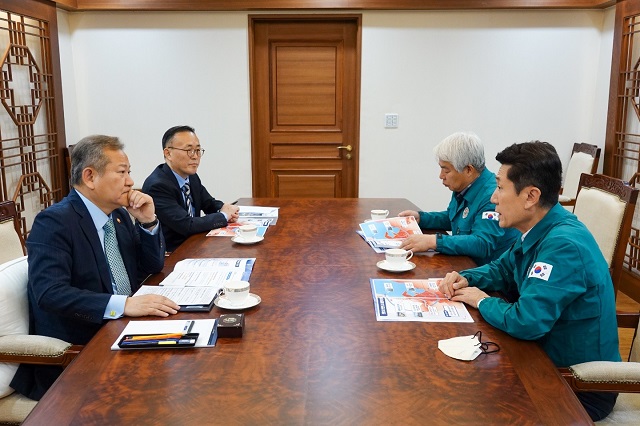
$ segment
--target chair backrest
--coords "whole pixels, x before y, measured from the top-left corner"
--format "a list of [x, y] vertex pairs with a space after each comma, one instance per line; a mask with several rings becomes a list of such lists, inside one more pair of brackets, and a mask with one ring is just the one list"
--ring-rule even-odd
[[597, 172], [601, 150], [597, 146], [583, 143], [575, 143], [573, 147], [572, 154], [566, 172], [562, 190], [562, 195], [571, 199], [575, 199], [578, 190], [581, 173], [593, 174]]
[[[24, 256], [19, 258], [0, 264], [0, 337], [17, 334], [22, 335], [29, 333], [29, 324], [27, 290], [28, 274], [28, 268], [27, 257]], [[0, 398], [8, 395], [13, 392], [9, 385], [14, 376], [18, 366], [16, 363], [0, 363]]]
[[593, 175], [582, 174], [576, 199], [574, 213], [589, 229], [599, 246], [609, 266], [616, 295], [622, 271], [624, 258], [629, 240], [634, 212], [639, 190], [628, 185], [622, 180], [598, 174]]
[[1, 263], [24, 256], [24, 245], [20, 232], [17, 217], [16, 207], [14, 201], [2, 201], [0, 204], [0, 246], [3, 250], [0, 250], [0, 263]]

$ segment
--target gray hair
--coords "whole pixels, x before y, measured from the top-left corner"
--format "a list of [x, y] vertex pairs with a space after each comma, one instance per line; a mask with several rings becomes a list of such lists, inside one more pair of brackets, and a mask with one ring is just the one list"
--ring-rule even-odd
[[74, 186], [82, 184], [82, 173], [85, 168], [90, 167], [94, 168], [100, 176], [103, 174], [109, 161], [108, 157], [104, 154], [105, 150], [124, 150], [124, 145], [117, 137], [101, 135], [92, 135], [84, 138], [74, 145], [71, 155], [71, 172], [70, 183]]
[[437, 160], [451, 163], [457, 172], [462, 172], [465, 167], [469, 165], [473, 166], [478, 172], [482, 172], [485, 168], [484, 148], [480, 139], [476, 134], [469, 132], [457, 132], [447, 137], [434, 147], [433, 151]]

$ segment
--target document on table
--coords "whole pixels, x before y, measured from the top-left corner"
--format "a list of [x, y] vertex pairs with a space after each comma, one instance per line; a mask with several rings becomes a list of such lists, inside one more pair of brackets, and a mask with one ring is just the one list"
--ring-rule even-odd
[[209, 311], [212, 309], [215, 299], [218, 295], [218, 288], [209, 286], [192, 286], [188, 287], [168, 286], [155, 286], [143, 285], [132, 297], [149, 294], [156, 294], [164, 296], [170, 299], [181, 306], [181, 311]]
[[[247, 206], [239, 206], [239, 221], [253, 220], [262, 220], [264, 225], [275, 225], [277, 221], [278, 217], [279, 207]], [[270, 223], [266, 223], [267, 220]]]
[[422, 232], [416, 220], [413, 216], [407, 216], [405, 217], [398, 217], [367, 221], [359, 225], [364, 238], [371, 246], [377, 252], [376, 248], [399, 248], [403, 240], [411, 235], [420, 235]]
[[218, 289], [222, 288], [225, 281], [248, 281], [250, 277], [256, 258], [202, 258], [200, 259], [185, 259], [177, 263], [173, 270], [160, 284], [162, 286], [176, 286], [180, 287], [191, 286], [206, 286]]
[[[125, 335], [142, 335], [179, 334], [186, 334], [186, 330], [190, 334], [197, 333], [198, 337], [194, 347], [214, 347], [217, 339], [217, 319], [201, 319], [196, 320], [157, 320], [145, 321], [139, 320], [135, 321], [131, 320], [113, 344], [110, 350], [128, 350], [117, 346]], [[131, 348], [134, 349], [151, 349], [149, 348]], [[166, 348], [170, 346], [163, 346], [159, 348]]]
[[374, 307], [377, 321], [406, 321], [429, 322], [474, 322], [463, 302], [455, 302], [447, 299], [443, 293], [438, 290], [438, 283], [443, 278], [413, 279], [372, 279], [370, 281], [374, 303]]

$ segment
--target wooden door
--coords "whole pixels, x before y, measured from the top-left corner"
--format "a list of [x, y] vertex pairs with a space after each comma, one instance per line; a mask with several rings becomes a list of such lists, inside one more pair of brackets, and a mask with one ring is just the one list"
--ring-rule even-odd
[[360, 106], [360, 51], [361, 15], [328, 15], [253, 15], [249, 17], [250, 39], [250, 57], [253, 197], [358, 197], [359, 114]]

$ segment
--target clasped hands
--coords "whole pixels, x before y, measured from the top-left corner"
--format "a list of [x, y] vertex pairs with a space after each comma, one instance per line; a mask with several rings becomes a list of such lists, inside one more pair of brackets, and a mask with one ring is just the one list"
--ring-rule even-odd
[[457, 272], [453, 272], [447, 273], [443, 280], [439, 282], [438, 287], [439, 291], [443, 293], [450, 300], [463, 302], [477, 309], [479, 300], [490, 296], [488, 294], [475, 287], [470, 287], [467, 279], [462, 276]]
[[230, 223], [237, 222], [237, 221], [239, 217], [239, 207], [235, 205], [229, 204], [224, 204], [220, 210], [220, 212], [222, 212], [226, 214], [228, 218], [227, 221]]

